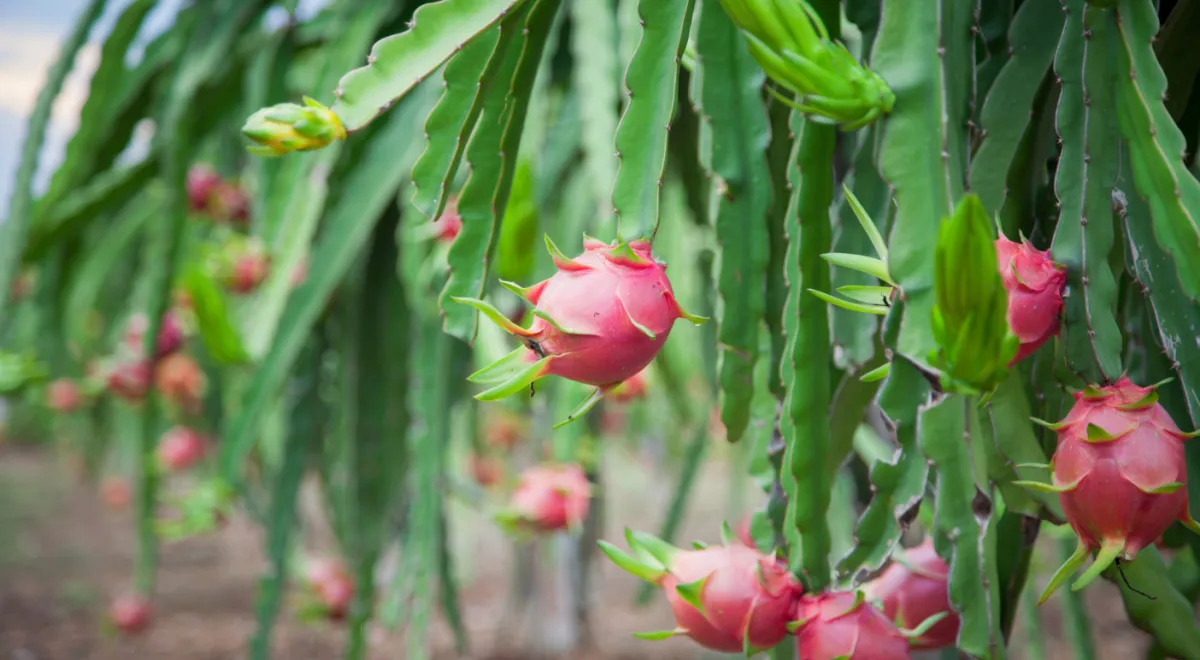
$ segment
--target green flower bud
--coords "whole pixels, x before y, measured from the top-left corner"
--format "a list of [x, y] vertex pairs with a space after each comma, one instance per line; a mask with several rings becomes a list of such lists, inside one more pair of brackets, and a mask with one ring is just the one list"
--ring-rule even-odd
[[842, 43], [832, 40], [816, 11], [803, 0], [721, 0], [722, 6], [747, 39], [750, 51], [770, 78], [797, 96], [795, 101], [782, 99], [791, 106], [814, 117], [839, 124], [846, 130], [862, 127], [891, 111], [896, 97], [883, 79], [856, 61]]
[[991, 226], [977, 195], [967, 195], [959, 204], [951, 218], [943, 222], [940, 229], [934, 257], [936, 307], [933, 311], [932, 328], [940, 349], [935, 358], [952, 381], [973, 390], [987, 392], [994, 388], [1007, 373], [1007, 365], [1016, 353], [1019, 341], [1011, 332], [1006, 319], [1007, 295], [999, 273]]
[[347, 133], [339, 118], [328, 108], [308, 97], [304, 97], [304, 105], [286, 103], [260, 109], [249, 117], [242, 129], [243, 134], [258, 144], [248, 149], [253, 153], [269, 156], [278, 156], [294, 151], [305, 151], [323, 148], [335, 140], [345, 139]]

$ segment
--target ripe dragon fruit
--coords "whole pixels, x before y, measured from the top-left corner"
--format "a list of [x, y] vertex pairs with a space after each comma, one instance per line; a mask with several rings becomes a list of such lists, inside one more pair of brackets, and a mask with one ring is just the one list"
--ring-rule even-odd
[[468, 458], [468, 469], [473, 480], [484, 489], [498, 484], [504, 473], [503, 466], [497, 458], [485, 454], [471, 453]]
[[883, 614], [904, 628], [915, 628], [930, 617], [944, 612], [948, 615], [910, 643], [914, 648], [937, 649], [956, 645], [960, 623], [959, 617], [951, 608], [948, 593], [948, 566], [935, 551], [931, 539], [927, 538], [922, 544], [905, 552], [876, 579], [864, 586], [863, 590], [869, 599], [881, 601]]
[[146, 360], [122, 361], [114, 365], [108, 373], [106, 378], [109, 389], [112, 393], [131, 402], [139, 402], [143, 400], [150, 387], [152, 375], [150, 363]]
[[664, 345], [675, 321], [681, 317], [698, 324], [707, 320], [687, 313], [680, 308], [665, 272], [665, 266], [652, 257], [650, 244], [643, 240], [609, 244], [585, 236], [583, 254], [574, 259], [565, 257], [547, 236], [546, 243], [558, 272], [550, 278], [526, 289], [505, 281], [505, 286], [536, 306], [534, 323], [527, 330], [513, 322], [492, 305], [481, 300], [456, 297], [452, 300], [474, 306], [507, 332], [518, 337], [525, 345], [469, 377], [470, 381], [494, 386], [475, 396], [480, 400], [497, 400], [524, 390], [541, 377], [555, 375], [599, 388], [558, 427], [579, 417], [599, 401], [603, 395], [647, 366]]
[[[156, 356], [161, 358], [175, 352], [181, 348], [184, 341], [184, 332], [179, 313], [174, 310], [168, 310], [163, 316], [156, 344]], [[136, 353], [140, 353], [143, 347], [143, 339], [149, 324], [146, 314], [139, 312], [130, 317], [125, 328], [125, 341], [129, 349]]]
[[315, 595], [320, 603], [320, 607], [327, 618], [337, 621], [344, 619], [348, 611], [355, 592], [354, 581], [339, 560], [327, 558], [317, 558], [309, 561], [305, 571], [308, 587]]
[[176, 353], [168, 356], [159, 362], [155, 370], [155, 387], [164, 397], [187, 411], [195, 411], [200, 408], [206, 387], [207, 381], [203, 371], [193, 358], [185, 353]]
[[780, 559], [759, 552], [733, 539], [731, 530], [724, 526], [725, 545], [692, 550], [682, 550], [648, 534], [626, 530], [627, 541], [634, 554], [629, 554], [601, 540], [600, 546], [607, 556], [621, 568], [640, 578], [663, 588], [678, 625], [671, 631], [637, 634], [639, 638], [655, 640], [684, 634], [705, 648], [725, 652], [743, 652], [748, 655], [778, 645], [788, 635], [788, 625], [802, 588]]
[[151, 607], [147, 599], [141, 595], [131, 594], [124, 594], [112, 600], [109, 613], [111, 621], [119, 631], [127, 635], [133, 635], [144, 631], [149, 625], [151, 617]]
[[160, 440], [157, 450], [159, 462], [167, 471], [176, 472], [186, 470], [204, 457], [207, 443], [204, 437], [194, 429], [183, 426], [175, 426], [168, 430]]
[[186, 187], [189, 208], [193, 211], [199, 213], [207, 213], [210, 209], [213, 193], [222, 182], [218, 173], [209, 166], [204, 164], [196, 164], [190, 169], [187, 176]]
[[1010, 364], [1015, 364], [1033, 353], [1045, 342], [1058, 334], [1061, 326], [1060, 317], [1063, 306], [1062, 293], [1066, 280], [1065, 268], [1051, 260], [1048, 252], [1039, 251], [1023, 238], [1019, 244], [1002, 236], [995, 241], [998, 263], [1004, 286], [1008, 296], [1007, 319], [1010, 329], [1020, 342], [1020, 348]]
[[557, 465], [545, 464], [527, 469], [522, 473], [518, 485], [512, 494], [508, 508], [496, 516], [499, 522], [512, 531], [551, 532], [569, 528], [575, 528], [582, 523], [588, 512], [591, 494], [591, 486], [582, 468], [576, 464]]
[[882, 612], [864, 600], [863, 592], [830, 592], [819, 594], [806, 594], [801, 596], [796, 611], [797, 620], [788, 625], [797, 636], [799, 658], [806, 660], [904, 660], [910, 658], [908, 639]]
[[79, 387], [76, 382], [68, 378], [59, 378], [49, 384], [46, 393], [47, 403], [50, 408], [60, 413], [67, 413], [75, 411], [82, 404], [83, 398]]
[[1183, 441], [1197, 434], [1183, 434], [1157, 399], [1156, 389], [1136, 386], [1126, 377], [1121, 377], [1115, 384], [1103, 387], [1090, 386], [1074, 395], [1076, 402], [1062, 421], [1052, 424], [1035, 420], [1058, 433], [1057, 448], [1051, 460], [1052, 483], [1015, 482], [1025, 486], [1058, 493], [1067, 521], [1080, 539], [1076, 553], [1056, 572], [1038, 602], [1043, 602], [1084, 563], [1093, 550], [1099, 550], [1094, 562], [1073, 585], [1073, 590], [1083, 588], [1117, 560], [1132, 561], [1143, 548], [1154, 543], [1176, 519], [1199, 534], [1200, 527], [1188, 511], [1187, 476]]

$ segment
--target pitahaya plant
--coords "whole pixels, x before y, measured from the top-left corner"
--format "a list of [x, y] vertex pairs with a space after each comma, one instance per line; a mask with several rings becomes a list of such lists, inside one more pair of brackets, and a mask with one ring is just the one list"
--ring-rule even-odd
[[212, 167], [205, 164], [196, 164], [188, 171], [186, 186], [188, 205], [191, 210], [198, 213], [209, 213], [213, 194], [222, 181], [220, 176]]
[[542, 464], [528, 469], [523, 472], [506, 508], [497, 515], [497, 520], [505, 527], [515, 532], [550, 532], [577, 528], [587, 515], [591, 496], [591, 485], [579, 464], [556, 465], [552, 464]]
[[683, 317], [699, 325], [707, 319], [686, 313], [678, 304], [662, 263], [652, 257], [650, 244], [643, 240], [608, 244], [585, 236], [584, 253], [573, 259], [564, 256], [547, 235], [546, 243], [558, 272], [550, 278], [525, 289], [508, 282], [502, 283], [534, 306], [535, 319], [530, 329], [520, 327], [490, 304], [478, 299], [454, 298], [457, 302], [473, 305], [506, 331], [518, 337], [525, 345], [470, 376], [468, 380], [493, 386], [475, 397], [481, 400], [498, 400], [523, 390], [542, 377], [555, 375], [597, 387], [593, 395], [573, 411], [558, 427], [580, 417], [616, 386], [645, 368], [662, 348], [676, 320]]
[[1077, 590], [1086, 586], [1117, 560], [1133, 561], [1142, 549], [1154, 543], [1175, 520], [1200, 534], [1200, 525], [1189, 514], [1187, 490], [1188, 477], [1183, 442], [1196, 434], [1183, 433], [1159, 402], [1155, 387], [1138, 387], [1123, 375], [1115, 384], [1102, 387], [1092, 386], [1074, 394], [1075, 403], [1064, 419], [1057, 423], [1039, 422], [1058, 433], [1057, 448], [1051, 460], [1052, 483], [1015, 482], [1022, 485], [1057, 492], [1067, 521], [1080, 540], [1077, 551], [1052, 578], [1038, 602], [1043, 602], [1084, 563], [1094, 549], [1099, 551], [1094, 562], [1072, 586]]
[[861, 592], [835, 592], [801, 595], [795, 612], [796, 620], [789, 624], [789, 629], [796, 634], [799, 657], [805, 660], [905, 660], [910, 657], [908, 638], [885, 615], [865, 600]]
[[959, 616], [952, 611], [948, 593], [948, 566], [935, 551], [931, 538], [927, 538], [923, 543], [893, 557], [893, 562], [878, 578], [863, 586], [867, 599], [880, 601], [883, 614], [903, 628], [916, 628], [931, 616], [946, 613], [945, 617], [911, 642], [914, 648], [936, 649], [955, 646], [960, 625]]
[[1066, 269], [1051, 259], [1048, 252], [1039, 251], [1023, 238], [1020, 243], [1010, 241], [1002, 235], [995, 242], [998, 264], [1008, 298], [1007, 319], [1010, 329], [1020, 342], [1018, 352], [1009, 364], [1014, 364], [1029, 356], [1048, 340], [1059, 335], [1063, 305], [1062, 293], [1066, 282]]
[[126, 635], [133, 635], [143, 632], [150, 624], [152, 612], [149, 601], [143, 595], [133, 594], [122, 594], [113, 600], [110, 606], [109, 614], [111, 622], [120, 632]]
[[174, 426], [166, 432], [160, 440], [157, 450], [159, 463], [162, 467], [171, 472], [179, 472], [187, 469], [202, 459], [206, 453], [207, 443], [203, 435], [194, 429], [186, 426]]
[[626, 530], [626, 538], [633, 556], [602, 540], [600, 546], [607, 556], [620, 567], [638, 577], [661, 587], [666, 595], [677, 624], [674, 630], [639, 634], [639, 638], [655, 640], [684, 634], [702, 646], [716, 651], [753, 653], [776, 646], [786, 638], [790, 621], [802, 588], [783, 562], [774, 556], [766, 555], [737, 541], [726, 525], [723, 530], [726, 545], [690, 550], [677, 548], [649, 534]]
[[77, 410], [84, 400], [79, 386], [74, 380], [67, 378], [59, 378], [50, 383], [47, 387], [46, 395], [47, 405], [58, 413], [68, 413]]

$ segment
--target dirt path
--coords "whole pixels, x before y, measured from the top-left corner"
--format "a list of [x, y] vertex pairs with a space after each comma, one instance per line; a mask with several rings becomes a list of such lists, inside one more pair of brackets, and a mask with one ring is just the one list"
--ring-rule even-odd
[[[82, 484], [45, 452], [0, 446], [0, 660], [227, 660], [244, 656], [245, 642], [254, 631], [254, 592], [263, 563], [259, 530], [239, 517], [218, 533], [164, 548], [153, 626], [143, 636], [129, 640], [104, 634], [100, 625], [109, 598], [127, 584], [133, 553], [132, 520], [128, 512], [111, 512], [100, 503], [93, 487]], [[500, 629], [509, 605], [512, 548], [484, 521], [465, 520], [457, 531], [466, 616], [477, 658], [489, 660], [530, 660], [544, 654], [530, 654], [519, 631]], [[576, 660], [658, 659], [663, 660], [722, 657], [700, 651], [684, 639], [651, 644], [630, 638], [631, 632], [669, 628], [673, 624], [663, 602], [639, 610], [630, 605], [638, 582], [602, 561], [596, 603], [605, 603], [593, 618], [593, 631], [604, 652], [563, 654]], [[1123, 660], [1144, 656], [1145, 636], [1128, 625], [1112, 585], [1103, 584], [1088, 589], [1099, 660]], [[669, 487], [659, 475], [624, 472], [624, 488], [609, 489], [610, 533], [626, 524], [653, 528]], [[330, 624], [302, 624], [289, 613], [280, 617], [273, 657], [290, 660], [333, 660], [342, 656], [343, 630]], [[722, 504], [711, 493], [699, 499], [681, 538], [711, 540]], [[542, 579], [540, 598], [524, 629], [552, 637], [557, 632], [554, 580]], [[1046, 658], [1072, 657], [1061, 641], [1059, 614], [1051, 602], [1040, 613], [1046, 632]], [[405, 658], [401, 633], [376, 634], [371, 658]], [[438, 658], [452, 658], [447, 627], [439, 620], [434, 631]], [[1012, 657], [1026, 657], [1018, 648]]]

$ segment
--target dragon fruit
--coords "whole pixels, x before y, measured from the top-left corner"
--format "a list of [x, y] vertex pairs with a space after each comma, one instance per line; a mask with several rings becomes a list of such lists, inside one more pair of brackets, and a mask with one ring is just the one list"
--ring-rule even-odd
[[145, 360], [122, 361], [112, 367], [106, 378], [109, 389], [112, 393], [131, 402], [139, 402], [143, 400], [150, 387], [152, 375], [149, 361]]
[[503, 467], [499, 460], [490, 455], [475, 453], [471, 453], [468, 458], [468, 469], [475, 482], [483, 488], [488, 488], [498, 483], [503, 475]]
[[241, 187], [234, 183], [228, 182], [222, 182], [213, 190], [210, 200], [210, 211], [217, 221], [230, 223], [237, 226], [244, 226], [248, 224], [250, 217], [250, 200]]
[[603, 395], [647, 366], [660, 351], [677, 319], [684, 318], [698, 324], [707, 319], [690, 315], [680, 308], [665, 272], [665, 266], [652, 257], [650, 244], [643, 240], [609, 244], [585, 237], [583, 254], [574, 259], [564, 256], [547, 236], [546, 243], [558, 272], [550, 278], [526, 289], [505, 281], [504, 285], [535, 306], [533, 325], [527, 329], [519, 326], [493, 306], [481, 300], [456, 297], [452, 300], [474, 306], [505, 330], [519, 338], [525, 345], [469, 377], [470, 381], [494, 386], [475, 397], [481, 400], [497, 400], [528, 388], [534, 381], [551, 374], [599, 388], [561, 425], [578, 418], [596, 404]]
[[167, 470], [173, 472], [183, 471], [202, 459], [206, 451], [207, 442], [201, 434], [192, 428], [181, 426], [175, 426], [168, 430], [160, 440], [157, 450], [159, 462]]
[[1008, 295], [1007, 318], [1010, 329], [1020, 342], [1019, 350], [1010, 363], [1014, 364], [1035, 352], [1042, 344], [1058, 334], [1061, 326], [1060, 317], [1063, 306], [1062, 294], [1066, 279], [1065, 268], [1051, 260], [1047, 252], [1039, 251], [1026, 240], [1016, 243], [1002, 236], [995, 242], [998, 263], [1004, 287]]
[[545, 464], [530, 468], [522, 473], [518, 485], [512, 494], [508, 508], [500, 513], [497, 518], [501, 524], [514, 531], [551, 532], [569, 528], [576, 528], [586, 517], [590, 505], [591, 486], [582, 468], [576, 464], [557, 465]]
[[206, 387], [206, 379], [204, 373], [194, 359], [185, 353], [176, 353], [168, 356], [159, 362], [155, 370], [155, 387], [166, 398], [187, 411], [199, 410]]
[[318, 558], [309, 561], [305, 571], [308, 588], [316, 597], [325, 616], [336, 621], [344, 619], [348, 611], [355, 592], [354, 581], [339, 560], [327, 558]]
[[47, 403], [51, 409], [61, 413], [74, 412], [82, 403], [82, 397], [79, 386], [70, 378], [59, 378], [49, 384], [46, 393]]
[[151, 606], [146, 598], [140, 595], [132, 594], [123, 594], [112, 601], [109, 614], [112, 622], [119, 631], [127, 635], [133, 635], [144, 631], [149, 625], [151, 617]]
[[931, 539], [927, 538], [922, 544], [907, 551], [893, 563], [876, 579], [864, 586], [863, 590], [869, 599], [881, 601], [883, 614], [905, 628], [915, 628], [930, 617], [944, 612], [948, 615], [910, 643], [915, 648], [937, 649], [955, 645], [961, 621], [951, 607], [948, 594], [948, 566], [935, 551]]
[[1057, 448], [1051, 460], [1052, 483], [1016, 482], [1022, 485], [1058, 493], [1067, 521], [1080, 540], [1077, 551], [1052, 578], [1039, 602], [1043, 602], [1084, 563], [1093, 550], [1099, 551], [1094, 562], [1073, 585], [1073, 589], [1083, 588], [1117, 560], [1133, 561], [1142, 549], [1154, 543], [1171, 524], [1177, 520], [1200, 534], [1200, 527], [1189, 513], [1184, 440], [1196, 434], [1184, 434], [1158, 402], [1156, 389], [1136, 386], [1125, 376], [1107, 387], [1090, 386], [1074, 395], [1076, 402], [1063, 420], [1055, 424], [1040, 422], [1058, 433]]
[[649, 534], [625, 530], [633, 556], [601, 540], [600, 548], [620, 567], [636, 576], [663, 588], [678, 625], [674, 630], [636, 635], [644, 639], [663, 639], [677, 635], [686, 635], [705, 648], [725, 652], [743, 652], [748, 655], [778, 645], [788, 635], [788, 623], [803, 589], [780, 559], [761, 553], [733, 539], [728, 526], [724, 528], [725, 545], [682, 551]]
[[805, 660], [904, 660], [910, 657], [908, 639], [883, 613], [865, 601], [862, 592], [831, 592], [819, 594], [808, 594], [801, 596], [796, 611], [797, 620], [788, 626], [797, 635], [799, 657]]
[[[161, 358], [175, 352], [181, 348], [184, 340], [184, 332], [179, 313], [174, 310], [168, 310], [163, 316], [156, 344], [156, 356]], [[125, 341], [129, 349], [136, 353], [140, 353], [143, 347], [143, 339], [149, 324], [146, 314], [139, 312], [130, 317], [125, 328]]]
[[196, 164], [190, 169], [187, 176], [186, 187], [189, 208], [193, 211], [199, 213], [209, 213], [213, 194], [222, 181], [218, 173], [209, 166], [204, 164]]
[[125, 509], [129, 505], [132, 495], [129, 485], [123, 478], [116, 476], [111, 476], [104, 481], [101, 487], [101, 495], [106, 505], [112, 510], [116, 511]]

